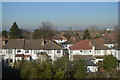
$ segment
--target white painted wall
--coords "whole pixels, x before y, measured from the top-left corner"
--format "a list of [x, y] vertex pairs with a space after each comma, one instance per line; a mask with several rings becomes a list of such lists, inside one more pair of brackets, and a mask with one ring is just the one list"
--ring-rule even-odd
[[[58, 59], [59, 58], [63, 56], [63, 50], [31, 50], [17, 49], [3, 49], [1, 50], [2, 54], [3, 56], [4, 54], [4, 58], [5, 60], [8, 59], [12, 59], [14, 64], [15, 60], [22, 60], [22, 58], [20, 57], [15, 57], [16, 54], [22, 54], [27, 55], [31, 55], [31, 58], [35, 60], [39, 58], [37, 55], [37, 53], [44, 52], [45, 52], [50, 56], [53, 61]], [[28, 60], [30, 60], [30, 58], [25, 58]], [[19, 52], [20, 51], [22, 52]]]
[[87, 66], [87, 72], [97, 72], [98, 70], [98, 66]]
[[69, 49], [69, 47], [70, 47], [74, 44], [62, 44], [63, 49]]
[[116, 60], [120, 60], [120, 51], [118, 50], [112, 49], [111, 52], [112, 55], [118, 59]]
[[95, 56], [100, 56], [98, 55], [104, 56], [102, 55], [107, 55], [111, 54], [111, 50], [95, 50]]
[[92, 49], [88, 50], [69, 50], [69, 60], [73, 60], [73, 56], [76, 55], [93, 55], [93, 53]]
[[114, 44], [103, 44], [106, 46], [110, 48], [114, 47]]
[[55, 39], [55, 43], [56, 42], [59, 44], [66, 42], [68, 40], [61, 39], [63, 40], [59, 39], [60, 40]]

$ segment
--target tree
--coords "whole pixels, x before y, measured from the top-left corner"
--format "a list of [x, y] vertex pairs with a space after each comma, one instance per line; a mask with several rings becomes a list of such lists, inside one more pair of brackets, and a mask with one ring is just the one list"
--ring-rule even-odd
[[86, 72], [85, 61], [84, 61], [80, 59], [77, 61], [76, 62], [74, 65], [74, 71], [75, 69], [74, 74], [74, 78], [85, 78], [86, 74]]
[[69, 64], [69, 60], [67, 55], [65, 55], [59, 59], [57, 60], [59, 61], [54, 62], [53, 68], [54, 78], [65, 78], [66, 72], [67, 69]]
[[7, 39], [8, 35], [8, 32], [5, 30], [3, 30], [2, 33], [2, 37], [6, 37]]
[[20, 30], [22, 31], [23, 38], [26, 39], [31, 39], [32, 38], [31, 33], [30, 31], [24, 29]]
[[24, 62], [21, 69], [21, 73], [19, 74], [21, 74], [21, 78], [25, 78], [23, 79], [28, 78], [26, 79], [33, 78], [39, 78], [39, 70], [37, 69], [39, 69], [36, 64], [35, 62], [25, 61]]
[[41, 78], [52, 78], [52, 67], [51, 63], [50, 63], [46, 61], [45, 60], [42, 64], [42, 73], [40, 74]]
[[54, 28], [52, 27], [55, 27], [53, 24], [48, 21], [44, 21], [46, 22], [42, 22], [40, 28], [35, 30], [33, 33], [33, 38], [38, 39], [42, 39], [40, 38], [47, 39], [51, 39], [54, 35]]
[[23, 38], [23, 37], [21, 29], [19, 29], [17, 24], [16, 23], [15, 21], [10, 29], [10, 34], [9, 32], [10, 36], [10, 39], [18, 39]]
[[57, 70], [54, 76], [55, 79], [63, 78], [61, 79], [65, 78], [65, 70], [58, 70], [60, 71]]
[[83, 39], [91, 39], [91, 35], [88, 29], [87, 28], [84, 32], [83, 37]]
[[117, 65], [117, 61], [116, 57], [115, 57], [112, 55], [108, 55], [104, 57], [103, 60], [102, 64], [101, 64], [103, 68], [104, 66], [105, 70], [110, 72], [111, 71], [113, 70], [111, 69], [115, 69]]
[[42, 36], [41, 38], [39, 32], [40, 34], [40, 30], [39, 29], [35, 29], [35, 30], [32, 36], [33, 39], [38, 39], [42, 38]]

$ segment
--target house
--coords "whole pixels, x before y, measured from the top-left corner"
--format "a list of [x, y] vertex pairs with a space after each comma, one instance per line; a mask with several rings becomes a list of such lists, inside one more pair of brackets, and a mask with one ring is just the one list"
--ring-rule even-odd
[[103, 46], [105, 45], [95, 40], [82, 40], [80, 41], [79, 42], [75, 44], [70, 47], [69, 48], [69, 59], [72, 60], [73, 60], [73, 56], [76, 55], [84, 55], [95, 56], [96, 58], [95, 62], [98, 62], [103, 60], [104, 59], [100, 57], [104, 57], [102, 56], [107, 55], [111, 54], [111, 52], [110, 48], [106, 47], [108, 46]]
[[104, 45], [110, 48], [114, 47], [114, 41], [111, 41], [113, 40], [105, 36], [102, 37], [102, 38], [104, 41]]
[[95, 61], [95, 57], [91, 55], [75, 55], [73, 56], [74, 60], [78, 59], [76, 60], [80, 59], [85, 61], [85, 65], [87, 69], [88, 74], [90, 72], [97, 72], [98, 70], [98, 65], [96, 65]]
[[41, 52], [36, 54], [38, 55], [36, 56], [39, 56], [38, 60], [39, 59], [42, 61], [51, 61], [50, 55], [49, 57], [46, 52]]
[[14, 63], [16, 61], [23, 60], [21, 59], [31, 60], [35, 60], [39, 58], [40, 56], [37, 54], [44, 52], [49, 56], [50, 56], [51, 60], [54, 61], [63, 56], [63, 51], [62, 47], [50, 40], [36, 39], [30, 39], [26, 40], [22, 39], [9, 39], [5, 45], [3, 47], [1, 51], [1, 53], [5, 56], [3, 56], [5, 61], [12, 63]]
[[16, 54], [24, 54], [24, 49], [23, 51], [24, 45], [24, 39], [9, 39], [6, 44], [2, 46], [2, 51], [1, 51], [5, 61], [8, 63], [14, 63], [16, 60], [16, 56], [15, 58]]
[[63, 43], [67, 41], [67, 38], [63, 36], [59, 37], [55, 37], [54, 40], [54, 41], [59, 44]]
[[98, 71], [98, 67], [94, 62], [87, 60], [85, 62], [87, 68], [87, 72], [97, 72]]
[[69, 49], [69, 47], [76, 43], [80, 41], [80, 39], [72, 38], [74, 39], [68, 39], [66, 42], [62, 43], [63, 50], [64, 49]]
[[112, 50], [112, 55], [117, 58], [118, 62], [118, 68], [120, 71], [120, 49], [119, 45], [114, 45], [116, 46], [112, 47], [111, 52]]
[[112, 50], [112, 55], [116, 57], [118, 61], [119, 59], [120, 61], [120, 49], [119, 45], [114, 45], [116, 46], [112, 47], [111, 52]]
[[5, 37], [0, 37], [0, 40], [2, 40], [2, 45], [5, 45], [7, 40], [7, 38]]

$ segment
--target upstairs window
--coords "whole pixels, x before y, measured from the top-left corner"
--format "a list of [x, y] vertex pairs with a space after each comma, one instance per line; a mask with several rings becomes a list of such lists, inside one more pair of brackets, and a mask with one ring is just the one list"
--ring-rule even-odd
[[29, 53], [29, 50], [25, 50], [25, 53]]
[[11, 60], [10, 58], [10, 62], [13, 62], [12, 58]]
[[12, 50], [9, 49], [8, 52], [10, 55], [12, 52]]
[[62, 51], [58, 50], [57, 49], [57, 53], [60, 53]]
[[82, 50], [79, 51], [82, 53]]
[[19, 50], [18, 48], [17, 52], [21, 52], [20, 48]]

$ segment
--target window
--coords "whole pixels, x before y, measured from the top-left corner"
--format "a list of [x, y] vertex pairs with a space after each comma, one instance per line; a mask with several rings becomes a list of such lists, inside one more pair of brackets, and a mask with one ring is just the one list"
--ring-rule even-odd
[[116, 51], [115, 54], [114, 56], [116, 56]]
[[79, 51], [82, 53], [82, 50]]
[[60, 50], [57, 50], [57, 53], [60, 53]]
[[6, 63], [8, 63], [8, 59], [6, 59]]
[[9, 54], [12, 53], [12, 50], [9, 49], [8, 52]]
[[11, 60], [10, 58], [10, 62], [13, 62], [12, 58]]
[[100, 54], [100, 50], [96, 50], [96, 53], [99, 54]]
[[48, 54], [52, 54], [52, 50], [48, 50]]
[[25, 50], [25, 53], [29, 53], [29, 50]]
[[18, 48], [17, 52], [21, 52], [20, 48], [19, 50]]

